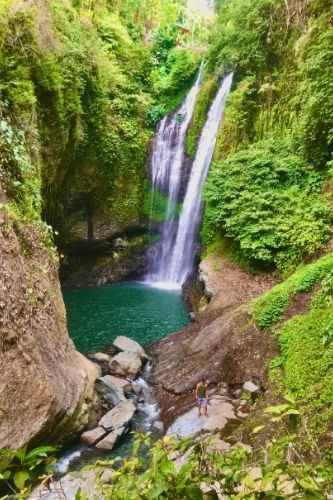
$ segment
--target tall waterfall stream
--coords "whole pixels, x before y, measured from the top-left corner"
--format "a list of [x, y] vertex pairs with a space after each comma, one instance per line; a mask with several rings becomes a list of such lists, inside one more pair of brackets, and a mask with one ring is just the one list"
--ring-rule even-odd
[[[209, 110], [205, 124], [202, 130], [187, 186], [179, 219], [175, 207], [180, 201], [179, 197], [182, 177], [182, 169], [184, 162], [186, 132], [192, 117], [201, 79], [202, 67], [196, 82], [179, 110], [171, 118], [164, 118], [158, 128], [153, 151], [151, 164], [153, 189], [152, 204], [157, 192], [166, 193], [168, 200], [164, 216], [165, 221], [162, 226], [161, 237], [155, 252], [151, 254], [151, 259], [149, 271], [146, 277], [146, 282], [161, 288], [180, 288], [191, 271], [194, 263], [197, 235], [200, 223], [202, 210], [201, 191], [207, 175], [214, 151], [218, 131], [232, 82], [232, 73], [225, 77]], [[183, 117], [183, 121], [179, 124], [179, 116]]]

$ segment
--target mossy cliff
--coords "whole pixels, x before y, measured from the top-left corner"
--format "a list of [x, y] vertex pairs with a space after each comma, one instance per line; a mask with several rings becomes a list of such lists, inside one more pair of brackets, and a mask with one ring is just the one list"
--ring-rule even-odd
[[320, 1], [303, 2], [262, 1], [218, 2], [218, 16], [208, 58], [207, 71], [210, 77], [234, 70], [234, 82], [217, 142], [213, 165], [209, 174], [204, 194], [205, 208], [202, 234], [205, 245], [217, 244], [233, 251], [234, 259], [256, 269], [277, 269], [285, 274], [325, 244], [330, 237], [331, 215], [330, 207], [333, 116], [332, 108], [333, 90], [331, 79], [333, 54], [332, 6], [330, 2]]
[[146, 219], [142, 209], [149, 194], [149, 188], [144, 167], [148, 143], [153, 134], [155, 124], [163, 114], [175, 108], [183, 97], [197, 70], [200, 56], [194, 51], [184, 49], [177, 45], [180, 35], [175, 27], [179, 14], [178, 2], [155, 2], [154, 6], [103, 1], [95, 2], [55, 0], [42, 1], [16, 2], [6, 1], [1, 4], [0, 38], [1, 88], [0, 104], [2, 143], [7, 160], [6, 175], [3, 181], [11, 204], [19, 206], [27, 219], [41, 216], [56, 232], [56, 241], [63, 255], [73, 251], [73, 244], [83, 243], [107, 239], [115, 234], [127, 236], [127, 227], [141, 228]]

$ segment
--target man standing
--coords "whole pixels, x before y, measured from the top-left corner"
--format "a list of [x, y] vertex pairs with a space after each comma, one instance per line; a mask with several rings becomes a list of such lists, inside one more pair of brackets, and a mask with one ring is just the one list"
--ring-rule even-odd
[[208, 417], [207, 405], [208, 403], [208, 389], [207, 391], [208, 384], [207, 379], [205, 376], [201, 376], [197, 384], [196, 389], [196, 398], [198, 406], [199, 414], [200, 417], [202, 415], [201, 410], [202, 407], [205, 414], [203, 415]]

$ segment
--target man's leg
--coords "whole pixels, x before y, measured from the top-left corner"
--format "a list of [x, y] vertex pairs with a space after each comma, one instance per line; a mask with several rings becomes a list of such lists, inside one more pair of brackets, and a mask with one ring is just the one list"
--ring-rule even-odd
[[204, 411], [204, 415], [207, 416], [208, 416], [208, 413], [207, 402], [206, 402], [203, 407]]
[[201, 416], [201, 404], [202, 403], [198, 402], [198, 415]]

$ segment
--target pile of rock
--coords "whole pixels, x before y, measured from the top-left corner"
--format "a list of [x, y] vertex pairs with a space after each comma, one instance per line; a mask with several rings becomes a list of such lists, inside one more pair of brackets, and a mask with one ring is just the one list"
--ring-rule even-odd
[[148, 357], [142, 347], [139, 343], [125, 336], [118, 336], [113, 343], [116, 354], [112, 357], [103, 353], [96, 353], [89, 358], [101, 365], [104, 373], [107, 372], [104, 376], [98, 378], [95, 383], [95, 388], [105, 402], [104, 407], [109, 411], [100, 419], [96, 428], [84, 432], [81, 437], [82, 443], [101, 449], [108, 450], [112, 449], [119, 438], [127, 428], [136, 411], [136, 401], [142, 390], [142, 388], [139, 384], [135, 383], [135, 379], [148, 359]]

